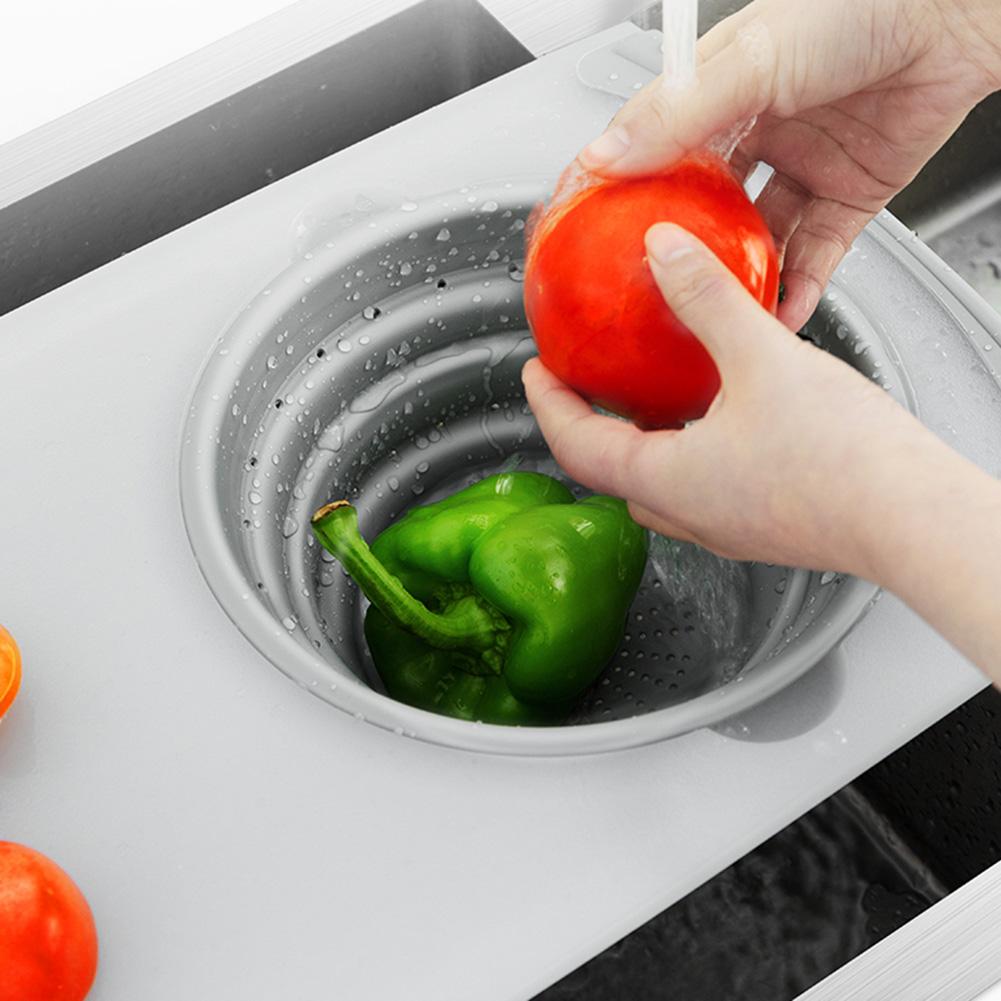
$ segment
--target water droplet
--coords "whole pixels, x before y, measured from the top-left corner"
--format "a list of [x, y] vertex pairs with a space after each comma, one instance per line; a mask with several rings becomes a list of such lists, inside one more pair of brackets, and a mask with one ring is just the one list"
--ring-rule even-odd
[[436, 235], [436, 240], [440, 242], [448, 242], [451, 238], [451, 231], [446, 227], [442, 227]]
[[274, 355], [269, 355], [266, 361], [266, 365], [269, 370], [273, 370], [277, 368], [278, 362], [278, 358]]
[[837, 579], [838, 574], [834, 572], [829, 571], [822, 573], [820, 579], [820, 585], [828, 585]]
[[520, 282], [524, 282], [524, 274], [523, 263], [519, 261], [520, 262], [513, 262], [509, 265], [508, 272], [509, 276], [513, 281]]
[[402, 202], [400, 206], [400, 210], [407, 212], [412, 212], [417, 210], [418, 204], [413, 201], [407, 200]]
[[288, 616], [282, 619], [282, 624], [286, 630], [290, 631], [294, 631], [296, 627], [296, 621], [293, 616]]
[[487, 200], [481, 206], [481, 210], [488, 213], [497, 212], [499, 206], [496, 200]]
[[391, 490], [395, 492], [399, 489], [399, 482], [398, 478], [394, 476], [390, 476], [387, 480], [387, 484]]
[[402, 276], [407, 276], [411, 274], [413, 270], [412, 264], [408, 262], [402, 262], [399, 269]]
[[295, 535], [299, 528], [299, 524], [295, 519], [290, 516], [285, 518], [282, 529], [283, 537], [287, 539]]
[[429, 462], [423, 461], [417, 465], [416, 470], [419, 474], [425, 474], [429, 469]]
[[784, 594], [786, 590], [787, 586], [787, 578], [782, 577], [776, 584], [774, 589], [777, 594]]
[[262, 496], [257, 490], [253, 490], [248, 493], [248, 498], [252, 504], [260, 504], [263, 500]]
[[344, 434], [343, 425], [337, 424], [327, 429], [317, 443], [318, 448], [335, 452], [339, 451], [343, 444]]
[[338, 350], [343, 353], [347, 353], [351, 351], [352, 346], [350, 342], [351, 341], [343, 340], [338, 340], [337, 345]]

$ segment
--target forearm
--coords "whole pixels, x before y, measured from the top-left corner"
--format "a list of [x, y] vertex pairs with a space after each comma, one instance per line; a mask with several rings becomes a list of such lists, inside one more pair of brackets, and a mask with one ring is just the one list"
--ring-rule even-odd
[[903, 473], [879, 486], [881, 515], [868, 521], [876, 526], [870, 543], [872, 558], [866, 574], [899, 596], [1001, 687], [1001, 483], [927, 433]]

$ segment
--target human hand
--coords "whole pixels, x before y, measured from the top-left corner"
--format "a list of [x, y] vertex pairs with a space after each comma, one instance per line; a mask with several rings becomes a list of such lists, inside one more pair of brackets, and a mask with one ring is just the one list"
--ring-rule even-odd
[[847, 0], [808, 6], [799, 0], [756, 0], [706, 33], [699, 43], [698, 86], [682, 92], [663, 87], [659, 79], [626, 104], [604, 135], [579, 154], [586, 168], [611, 176], [647, 173], [662, 168], [722, 132], [757, 115], [757, 121], [736, 148], [731, 162], [740, 175], [757, 163], [765, 160], [776, 172], [757, 203], [780, 249], [786, 295], [778, 317], [794, 330], [810, 317], [833, 270], [862, 228], [911, 179], [949, 137], [976, 102], [1001, 85], [1001, 6], [994, 0]]
[[871, 541], [864, 533], [871, 520], [859, 514], [880, 505], [879, 486], [894, 475], [907, 476], [907, 459], [932, 436], [882, 389], [842, 362], [793, 335], [755, 301], [734, 276], [696, 238], [672, 224], [658, 224], [647, 235], [647, 252], [652, 273], [672, 310], [705, 344], [721, 373], [722, 389], [705, 417], [681, 431], [642, 431], [623, 421], [601, 415], [535, 360], [526, 366], [524, 377], [528, 400], [558, 463], [575, 479], [592, 489], [626, 498], [636, 521], [664, 535], [694, 541], [726, 557], [845, 571], [875, 577]]
[[559, 464], [583, 485], [626, 498], [634, 519], [657, 532], [703, 545], [726, 557], [845, 572], [865, 577], [897, 593], [1001, 685], [1001, 622], [996, 597], [1001, 589], [1001, 484], [947, 446], [875, 384], [839, 360], [789, 333], [698, 240], [676, 226], [658, 223], [646, 236], [651, 271], [672, 310], [709, 350], [721, 374], [722, 388], [705, 417], [682, 430], [641, 431], [632, 424], [599, 414], [535, 360], [525, 365], [524, 380], [530, 405]]

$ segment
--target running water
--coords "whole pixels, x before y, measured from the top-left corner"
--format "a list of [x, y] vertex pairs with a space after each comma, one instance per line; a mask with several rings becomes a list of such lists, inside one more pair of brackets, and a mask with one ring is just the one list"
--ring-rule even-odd
[[[698, 17], [698, 0], [663, 0], [662, 9], [663, 43], [663, 86], [682, 91], [694, 87], [696, 80]], [[712, 138], [706, 145], [710, 150], [728, 161], [736, 148], [754, 127], [757, 120], [753, 117], [746, 121], [736, 123], [729, 129]], [[771, 177], [771, 168], [763, 166], [748, 177], [749, 195], [754, 200]]]
[[698, 0], [664, 0], [662, 7], [663, 21], [663, 85], [684, 89], [693, 85], [695, 81], [696, 53], [698, 13]]

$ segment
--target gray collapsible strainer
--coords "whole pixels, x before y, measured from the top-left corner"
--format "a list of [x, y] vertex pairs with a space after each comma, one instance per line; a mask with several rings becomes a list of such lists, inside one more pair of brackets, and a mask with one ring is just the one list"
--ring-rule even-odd
[[[544, 193], [542, 184], [508, 184], [443, 196], [351, 222], [276, 279], [250, 303], [214, 348], [198, 381], [184, 433], [181, 485], [185, 521], [196, 557], [219, 602], [254, 645], [283, 672], [330, 703], [391, 730], [454, 746], [511, 753], [579, 753], [635, 745], [715, 723], [766, 698], [805, 672], [839, 641], [877, 595], [873, 585], [843, 576], [725, 561], [693, 546], [654, 537], [649, 564], [622, 645], [594, 687], [584, 695], [569, 725], [550, 729], [488, 726], [435, 716], [395, 702], [382, 693], [359, 628], [365, 606], [356, 587], [316, 543], [308, 526], [311, 513], [328, 500], [347, 497], [359, 508], [362, 531], [370, 539], [410, 506], [436, 499], [490, 472], [521, 467], [559, 475], [524, 400], [519, 371], [534, 349], [524, 317], [521, 280], [526, 215]], [[816, 341], [875, 379], [892, 372], [890, 392], [910, 406], [905, 380], [876, 332], [843, 294], [836, 305], [827, 300], [807, 331]]]

